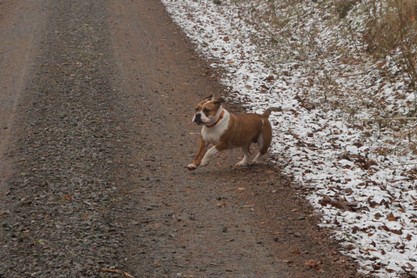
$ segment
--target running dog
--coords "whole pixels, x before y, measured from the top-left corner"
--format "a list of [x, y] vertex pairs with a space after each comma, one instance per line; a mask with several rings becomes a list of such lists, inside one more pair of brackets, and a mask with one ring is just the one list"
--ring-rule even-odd
[[243, 166], [248, 164], [250, 160], [250, 144], [257, 143], [259, 150], [252, 162], [257, 163], [262, 156], [266, 154], [272, 140], [272, 130], [271, 125], [268, 119], [272, 112], [282, 111], [282, 109], [273, 107], [269, 108], [262, 114], [249, 113], [235, 114], [227, 111], [221, 104], [226, 101], [221, 97], [209, 96], [201, 101], [197, 106], [192, 121], [198, 125], [202, 125], [200, 146], [197, 154], [193, 162], [186, 166], [190, 170], [194, 170], [199, 166], [204, 166], [208, 164], [212, 156], [223, 150], [238, 147], [242, 149], [244, 156], [242, 160], [235, 165], [238, 166]]

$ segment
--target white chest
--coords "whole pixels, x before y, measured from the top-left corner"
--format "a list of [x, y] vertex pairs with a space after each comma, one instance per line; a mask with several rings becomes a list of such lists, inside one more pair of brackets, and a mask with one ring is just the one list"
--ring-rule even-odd
[[216, 145], [220, 140], [220, 138], [224, 133], [227, 130], [230, 118], [230, 114], [226, 113], [221, 121], [214, 126], [209, 128], [205, 126], [202, 129], [201, 134], [203, 138], [203, 140], [210, 143], [211, 144]]

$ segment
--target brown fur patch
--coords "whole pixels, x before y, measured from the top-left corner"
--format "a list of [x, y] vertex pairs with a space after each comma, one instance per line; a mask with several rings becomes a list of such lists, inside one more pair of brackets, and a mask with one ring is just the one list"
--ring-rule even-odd
[[197, 112], [201, 111], [208, 117], [216, 115], [217, 112], [222, 102], [224, 101], [223, 98], [215, 98], [213, 99], [206, 99], [200, 102], [197, 106], [195, 110]]

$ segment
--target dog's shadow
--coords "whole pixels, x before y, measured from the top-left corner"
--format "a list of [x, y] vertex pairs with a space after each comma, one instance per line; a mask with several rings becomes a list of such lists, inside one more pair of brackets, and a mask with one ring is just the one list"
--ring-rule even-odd
[[[239, 148], [233, 148], [235, 149], [226, 150], [222, 152], [213, 157], [209, 165], [205, 166], [201, 166], [190, 172], [194, 175], [198, 175], [202, 177], [212, 175], [219, 175], [223, 176], [240, 174], [243, 175], [247, 175], [250, 173], [254, 173], [261, 174], [266, 171], [273, 171], [279, 173], [281, 172], [279, 165], [273, 162], [277, 158], [271, 154], [267, 154], [260, 162], [254, 163], [250, 162], [250, 163], [244, 166], [236, 166], [236, 163], [242, 159], [241, 152]], [[254, 143], [251, 147], [252, 159], [258, 150]]]
[[278, 174], [281, 172], [277, 165], [270, 161], [264, 161], [259, 163], [250, 163], [244, 166], [227, 165], [227, 162], [223, 162], [213, 163], [209, 165], [203, 167], [199, 167], [195, 170], [191, 172], [192, 175], [202, 177], [207, 177], [214, 176], [227, 178], [230, 177], [237, 177], [241, 176], [243, 177], [261, 175], [267, 171], [270, 172], [272, 171]]

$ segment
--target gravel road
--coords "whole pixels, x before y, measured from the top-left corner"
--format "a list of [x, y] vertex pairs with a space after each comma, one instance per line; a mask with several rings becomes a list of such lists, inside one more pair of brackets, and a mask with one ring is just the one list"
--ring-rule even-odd
[[[193, 108], [202, 97], [215, 93], [226, 95], [226, 91], [218, 82], [219, 73], [213, 71], [195, 52], [180, 29], [173, 24], [160, 2], [156, 0], [119, 1], [115, 0], [35, 0], [0, 1], [0, 230], [0, 277], [358, 277], [353, 262], [339, 254], [337, 244], [329, 239], [328, 232], [317, 228], [317, 219], [303, 197], [302, 191], [281, 175], [278, 167], [270, 163], [240, 168], [232, 167], [242, 155], [237, 151], [227, 152], [214, 159], [210, 166], [189, 172], [185, 167], [192, 159], [197, 149], [199, 129], [191, 123]], [[226, 108], [239, 112], [238, 106], [228, 103]]]

